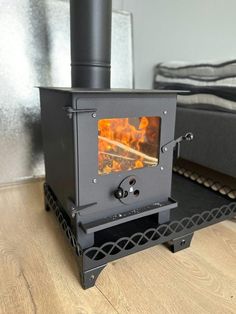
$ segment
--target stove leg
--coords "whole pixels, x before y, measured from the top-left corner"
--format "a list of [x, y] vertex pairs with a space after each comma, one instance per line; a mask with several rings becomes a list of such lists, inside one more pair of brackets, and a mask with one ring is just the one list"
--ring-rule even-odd
[[187, 248], [190, 247], [191, 242], [193, 235], [193, 233], [189, 234], [187, 234], [184, 236], [177, 238], [174, 239], [169, 242], [169, 249], [174, 253], [175, 253], [182, 250]]
[[161, 211], [163, 212], [158, 213], [158, 224], [162, 224], [166, 223], [170, 221], [170, 210], [164, 210], [166, 211]]
[[101, 272], [106, 266], [106, 264], [89, 270], [84, 271], [82, 267], [80, 270], [80, 276], [81, 284], [84, 289], [87, 289], [93, 287], [95, 284], [97, 279]]

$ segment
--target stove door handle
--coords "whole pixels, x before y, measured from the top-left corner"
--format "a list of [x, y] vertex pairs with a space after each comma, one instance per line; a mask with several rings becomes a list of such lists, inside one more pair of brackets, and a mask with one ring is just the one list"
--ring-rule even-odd
[[162, 153], [165, 153], [169, 151], [169, 149], [176, 149], [175, 152], [175, 158], [179, 158], [180, 154], [180, 145], [182, 141], [191, 141], [195, 138], [194, 137], [193, 133], [189, 132], [184, 135], [174, 140], [169, 142], [163, 146], [162, 147], [161, 149]]

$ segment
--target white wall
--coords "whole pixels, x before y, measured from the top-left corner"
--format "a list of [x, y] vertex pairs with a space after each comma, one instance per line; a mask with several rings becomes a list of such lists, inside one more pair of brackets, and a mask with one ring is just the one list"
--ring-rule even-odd
[[151, 88], [152, 84], [153, 66], [157, 63], [162, 61], [177, 60], [196, 61], [209, 60], [220, 60], [230, 58], [236, 58], [236, 0], [119, 0], [113, 0], [115, 9], [123, 9], [133, 13], [134, 21], [135, 72], [136, 88]]
[[114, 10], [121, 10], [122, 9], [124, 4], [124, 0], [112, 0], [112, 5]]

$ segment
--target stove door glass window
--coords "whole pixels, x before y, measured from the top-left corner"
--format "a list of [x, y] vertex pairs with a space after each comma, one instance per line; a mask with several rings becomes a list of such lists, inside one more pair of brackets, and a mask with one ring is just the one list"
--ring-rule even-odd
[[101, 175], [106, 175], [114, 172], [127, 171], [147, 167], [153, 167], [157, 166], [159, 162], [160, 140], [160, 135], [161, 117], [138, 117], [136, 118], [121, 118], [103, 119], [98, 121], [98, 173]]

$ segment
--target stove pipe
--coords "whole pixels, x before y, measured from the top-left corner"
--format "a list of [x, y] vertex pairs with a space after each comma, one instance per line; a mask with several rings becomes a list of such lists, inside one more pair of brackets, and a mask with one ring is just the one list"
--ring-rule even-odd
[[111, 27], [112, 5], [112, 0], [70, 0], [70, 11], [71, 33], [71, 65], [72, 87], [88, 88], [93, 89], [109, 89], [110, 87], [111, 50]]

